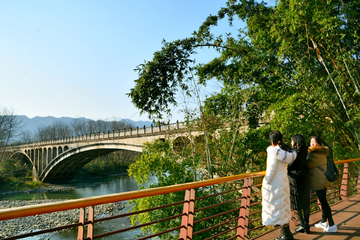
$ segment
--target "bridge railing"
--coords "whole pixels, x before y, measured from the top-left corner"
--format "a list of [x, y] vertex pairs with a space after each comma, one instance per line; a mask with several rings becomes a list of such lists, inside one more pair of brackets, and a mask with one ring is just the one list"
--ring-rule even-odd
[[22, 144], [14, 146], [8, 146], [7, 148], [8, 150], [20, 148], [25, 148], [27, 147], [32, 148], [37, 146], [57, 144], [69, 143], [81, 141], [94, 140], [108, 139], [120, 137], [133, 137], [137, 135], [146, 134], [151, 134], [169, 131], [174, 131], [183, 129], [186, 127], [186, 123], [177, 121], [176, 123], [161, 124], [157, 126], [152, 126], [154, 125], [133, 128], [125, 129], [117, 131], [113, 130], [113, 131], [93, 133], [79, 136], [73, 136], [59, 139], [55, 139]]
[[[249, 239], [273, 228], [263, 226], [261, 220], [261, 182], [265, 172], [259, 172], [223, 177], [201, 181], [156, 188], [92, 197], [66, 201], [0, 210], [0, 221], [73, 209], [79, 209], [79, 222], [64, 226], [6, 237], [4, 240], [23, 238], [71, 228], [78, 228], [78, 239], [95, 239], [121, 233], [143, 227], [154, 229], [157, 224], [168, 226], [168, 230], [142, 235], [137, 239], [146, 239], [165, 234], [172, 237], [176, 236], [180, 239], [192, 239], [196, 236], [201, 239], [214, 239], [220, 237], [228, 239]], [[360, 193], [360, 159], [351, 159], [336, 162], [341, 172], [342, 177], [333, 183], [332, 187], [327, 191], [328, 200], [333, 203], [346, 199], [352, 195]], [[163, 196], [167, 194], [183, 196], [178, 202], [173, 202], [146, 209], [139, 209], [110, 217], [94, 218], [94, 214], [98, 205], [115, 202], [119, 202], [149, 197], [148, 201], [154, 201], [154, 197]], [[131, 227], [115, 229], [109, 232], [104, 232], [94, 236], [94, 230], [98, 223], [131, 216], [139, 216], [143, 214], [149, 214], [160, 217], [147, 222], [142, 221]], [[320, 208], [317, 198], [313, 197], [311, 206], [312, 212]], [[294, 217], [292, 222], [296, 224]]]

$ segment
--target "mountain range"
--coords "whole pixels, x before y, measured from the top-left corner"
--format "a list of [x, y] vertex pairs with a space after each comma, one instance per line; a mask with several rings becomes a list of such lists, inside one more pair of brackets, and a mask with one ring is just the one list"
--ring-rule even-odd
[[[21, 122], [22, 129], [20, 130], [24, 131], [28, 131], [32, 133], [39, 127], [43, 126], [47, 126], [51, 125], [55, 122], [59, 122], [59, 121], [65, 124], [69, 124], [75, 120], [75, 119], [84, 120], [90, 120], [92, 119], [82, 118], [78, 118], [64, 117], [58, 118], [50, 116], [45, 117], [41, 117], [37, 116], [33, 118], [30, 118], [24, 115], [17, 115], [17, 116]], [[144, 126], [148, 127], [153, 123], [150, 121], [135, 121], [128, 119], [121, 119], [121, 120], [126, 122], [134, 126], [134, 127], [138, 126], [139, 128]]]

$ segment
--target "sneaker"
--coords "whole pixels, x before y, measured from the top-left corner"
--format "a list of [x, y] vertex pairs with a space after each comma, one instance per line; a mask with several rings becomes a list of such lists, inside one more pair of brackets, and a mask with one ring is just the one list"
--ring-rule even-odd
[[337, 227], [335, 223], [333, 226], [328, 226], [328, 227], [323, 229], [324, 232], [333, 232], [333, 233], [337, 232]]
[[328, 222], [322, 223], [321, 221], [313, 226], [317, 227], [315, 228], [320, 228], [324, 229], [328, 228]]

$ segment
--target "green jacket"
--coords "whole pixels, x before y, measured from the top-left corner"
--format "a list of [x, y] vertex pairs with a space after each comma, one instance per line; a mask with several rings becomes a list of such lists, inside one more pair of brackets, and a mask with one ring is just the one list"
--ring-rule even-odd
[[325, 189], [331, 186], [331, 182], [329, 182], [325, 176], [324, 172], [319, 169], [318, 167], [322, 168], [326, 173], [327, 167], [327, 156], [329, 155], [330, 151], [328, 147], [324, 146], [319, 146], [317, 147], [309, 147], [308, 152], [309, 153], [308, 157], [307, 166], [309, 170], [308, 174], [310, 182], [310, 189], [314, 191], [314, 190], [318, 190]]

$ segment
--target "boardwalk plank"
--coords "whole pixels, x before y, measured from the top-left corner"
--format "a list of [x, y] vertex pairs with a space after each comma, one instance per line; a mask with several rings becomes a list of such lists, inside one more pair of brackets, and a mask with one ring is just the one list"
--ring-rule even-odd
[[[334, 221], [338, 228], [338, 233], [326, 233], [322, 231], [322, 229], [315, 228], [313, 225], [321, 220], [321, 211], [317, 211], [310, 216], [311, 233], [309, 234], [301, 233], [297, 233], [293, 230], [297, 227], [291, 224], [290, 228], [293, 233], [294, 238], [297, 240], [308, 240], [312, 239], [317, 240], [330, 240], [334, 239], [339, 240], [350, 240], [360, 239], [360, 194], [350, 197], [347, 201], [343, 201], [338, 203], [331, 206]], [[252, 239], [260, 240], [264, 240], [273, 239], [279, 236], [280, 232], [280, 228], [277, 228], [272, 231]]]

